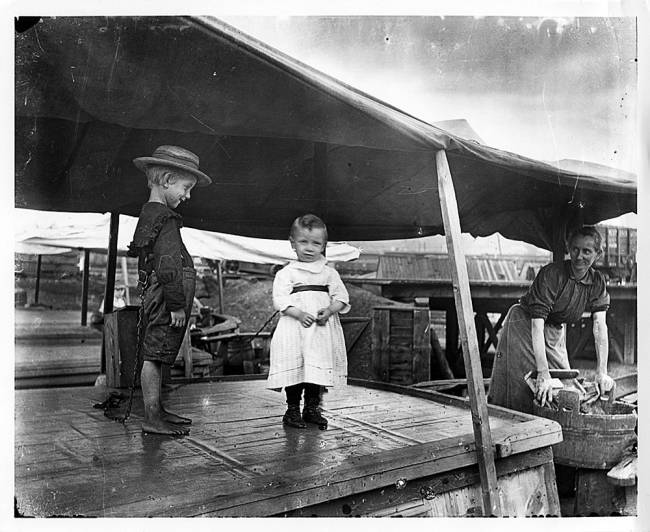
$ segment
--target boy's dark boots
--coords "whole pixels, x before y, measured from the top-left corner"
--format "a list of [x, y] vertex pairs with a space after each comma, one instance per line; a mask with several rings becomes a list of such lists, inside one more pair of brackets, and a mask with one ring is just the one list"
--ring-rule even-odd
[[309, 397], [305, 399], [305, 405], [303, 409], [302, 418], [304, 422], [318, 425], [319, 429], [324, 430], [328, 427], [328, 420], [322, 416], [320, 406], [320, 397]]
[[287, 410], [283, 417], [283, 423], [284, 425], [296, 428], [305, 428], [306, 425], [302, 418], [300, 414], [300, 404], [288, 404]]

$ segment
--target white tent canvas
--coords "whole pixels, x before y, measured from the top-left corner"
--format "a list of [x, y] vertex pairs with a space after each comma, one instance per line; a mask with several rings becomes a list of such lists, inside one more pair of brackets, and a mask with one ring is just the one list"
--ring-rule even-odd
[[[14, 209], [16, 252], [42, 254], [44, 249], [87, 249], [97, 251], [105, 251], [108, 244], [110, 214], [66, 213]], [[191, 255], [216, 260], [233, 260], [264, 264], [282, 264], [296, 258], [289, 241], [253, 238], [199, 230], [185, 227], [181, 229], [183, 241]], [[330, 262], [355, 260], [359, 257], [359, 249], [345, 243], [329, 242], [326, 254]], [[121, 255], [126, 252], [135, 230], [137, 219], [126, 215], [120, 215], [118, 241], [118, 251]]]

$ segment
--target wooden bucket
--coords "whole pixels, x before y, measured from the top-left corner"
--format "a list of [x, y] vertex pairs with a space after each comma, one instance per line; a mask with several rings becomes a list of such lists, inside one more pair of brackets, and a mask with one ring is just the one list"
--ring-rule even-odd
[[579, 395], [575, 390], [560, 390], [557, 397], [558, 410], [534, 403], [534, 414], [556, 421], [562, 426], [563, 442], [553, 445], [554, 461], [559, 464], [576, 467], [596, 469], [608, 469], [616, 465], [622, 457], [626, 448], [636, 440], [636, 432], [637, 416], [634, 405], [613, 400], [614, 392], [610, 391], [610, 400], [602, 403], [603, 413], [581, 413]]

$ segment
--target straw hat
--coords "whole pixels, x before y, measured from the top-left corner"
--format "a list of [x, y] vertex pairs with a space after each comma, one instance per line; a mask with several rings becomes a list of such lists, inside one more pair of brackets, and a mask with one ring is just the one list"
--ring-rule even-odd
[[166, 166], [183, 170], [192, 174], [197, 178], [197, 182], [196, 186], [206, 186], [212, 183], [212, 179], [199, 170], [199, 157], [192, 152], [186, 149], [176, 146], [168, 145], [164, 145], [156, 148], [151, 157], [139, 157], [134, 159], [133, 162], [138, 169], [144, 171], [147, 166], [155, 165]]

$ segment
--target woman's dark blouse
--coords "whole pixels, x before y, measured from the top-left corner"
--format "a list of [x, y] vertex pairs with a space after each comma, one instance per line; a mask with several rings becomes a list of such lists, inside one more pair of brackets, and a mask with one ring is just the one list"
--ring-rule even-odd
[[168, 310], [173, 311], [183, 309], [185, 305], [185, 300], [183, 286], [183, 267], [193, 267], [193, 261], [182, 241], [180, 231], [182, 224], [182, 217], [165, 205], [157, 202], [146, 202], [142, 208], [133, 239], [129, 247], [129, 255], [139, 258], [139, 269], [149, 272], [155, 272], [158, 282], [162, 285], [164, 298]]
[[552, 263], [541, 268], [527, 293], [521, 298], [520, 303], [528, 312], [532, 318], [541, 318], [551, 325], [559, 326], [564, 323], [573, 323], [578, 321], [584, 312], [591, 312], [606, 311], [609, 307], [610, 298], [607, 292], [605, 279], [601, 273], [591, 268], [581, 280], [577, 281], [574, 276], [571, 268], [570, 259], [562, 262]]

